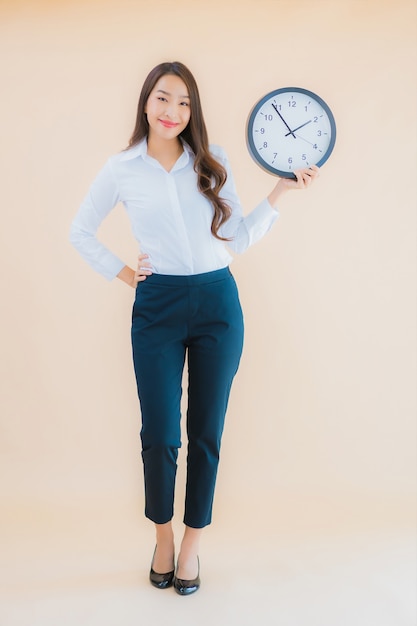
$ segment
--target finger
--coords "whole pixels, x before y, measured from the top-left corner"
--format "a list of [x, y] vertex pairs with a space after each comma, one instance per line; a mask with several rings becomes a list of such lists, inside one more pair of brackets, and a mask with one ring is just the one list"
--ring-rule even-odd
[[144, 259], [148, 259], [148, 255], [140, 255], [138, 258], [138, 266], [135, 272], [135, 282], [143, 282], [146, 278], [152, 274], [151, 264]]
[[300, 189], [304, 189], [309, 185], [311, 181], [311, 177], [308, 174], [306, 170], [301, 170], [300, 172], [299, 170], [298, 182], [299, 180], [298, 188]]
[[152, 273], [151, 269], [143, 267], [140, 267], [136, 270], [135, 275], [138, 277], [151, 275]]
[[138, 264], [147, 261], [145, 260], [149, 258], [147, 254], [142, 254], [138, 256]]
[[142, 254], [138, 256], [138, 262], [137, 269], [138, 271], [142, 269], [145, 270], [149, 268], [151, 268], [151, 264], [146, 260], [150, 257], [146, 254]]
[[318, 168], [318, 167], [314, 165], [312, 166], [306, 170], [306, 173], [313, 179], [317, 178], [320, 174], [320, 168]]
[[307, 172], [307, 173], [311, 180], [315, 180], [320, 174], [319, 168], [315, 166], [312, 166]]
[[135, 285], [146, 280], [151, 273], [147, 274], [136, 272], [135, 274], [134, 281]]
[[150, 264], [145, 264], [143, 263], [139, 265], [138, 266], [136, 270], [137, 274], [142, 273], [152, 273], [152, 270]]
[[300, 178], [302, 179], [304, 187], [309, 186], [313, 181], [316, 176], [316, 172], [311, 168], [307, 168], [309, 169], [302, 170], [300, 173]]
[[299, 188], [303, 188], [304, 184], [303, 175], [303, 170], [298, 170], [294, 172], [294, 173], [296, 177], [296, 187]]

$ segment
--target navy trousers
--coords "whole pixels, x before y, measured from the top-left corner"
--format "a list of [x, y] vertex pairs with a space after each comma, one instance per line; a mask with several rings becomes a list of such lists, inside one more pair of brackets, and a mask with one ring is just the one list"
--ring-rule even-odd
[[210, 524], [222, 433], [231, 385], [239, 364], [243, 343], [243, 318], [235, 281], [228, 268], [189, 276], [177, 276], [154, 274], [138, 284], [132, 317], [132, 341], [133, 357], [142, 417], [141, 435], [145, 485], [145, 515], [154, 522], [160, 524], [170, 521], [174, 511], [174, 495], [178, 450], [181, 445], [180, 414], [183, 371], [187, 356], [188, 370], [188, 403], [186, 423], [188, 440], [186, 493], [184, 523], [192, 528], [201, 528]]

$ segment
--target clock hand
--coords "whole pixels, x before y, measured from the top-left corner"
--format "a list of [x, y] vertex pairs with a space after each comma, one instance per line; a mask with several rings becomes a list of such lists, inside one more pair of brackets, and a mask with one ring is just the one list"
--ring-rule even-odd
[[295, 136], [293, 132], [285, 121], [284, 119], [278, 110], [278, 109], [276, 105], [272, 103], [273, 108], [274, 108], [278, 115], [281, 119], [289, 131], [289, 133], [285, 136], [287, 136], [290, 134], [292, 134], [295, 139]]
[[285, 135], [286, 136], [293, 134], [294, 136], [295, 131], [296, 131], [307, 125], [313, 121], [311, 120], [310, 120], [305, 123], [294, 129]]
[[309, 141], [298, 134], [297, 133], [296, 138], [297, 138], [302, 140], [308, 143], [313, 146], [315, 145], [314, 143]]

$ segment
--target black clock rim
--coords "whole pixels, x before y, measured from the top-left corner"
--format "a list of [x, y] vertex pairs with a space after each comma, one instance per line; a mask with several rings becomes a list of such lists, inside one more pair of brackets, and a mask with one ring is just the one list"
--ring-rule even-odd
[[332, 111], [326, 102], [319, 96], [315, 93], [307, 89], [298, 87], [287, 87], [274, 90], [268, 93], [255, 103], [250, 112], [247, 120], [246, 129], [246, 141], [248, 150], [251, 156], [258, 165], [265, 171], [284, 178], [291, 178], [295, 179], [296, 177], [293, 171], [280, 170], [269, 165], [260, 157], [253, 140], [251, 131], [255, 117], [259, 110], [267, 100], [279, 94], [287, 92], [296, 92], [305, 94], [314, 99], [320, 104], [327, 114], [330, 123], [331, 131], [331, 139], [328, 147], [325, 153], [315, 165], [320, 168], [329, 158], [335, 146], [336, 134], [336, 123]]

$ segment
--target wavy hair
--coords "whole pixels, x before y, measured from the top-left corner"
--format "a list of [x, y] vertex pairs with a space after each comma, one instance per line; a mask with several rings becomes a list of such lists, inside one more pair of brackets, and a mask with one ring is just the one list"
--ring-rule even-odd
[[214, 211], [211, 227], [212, 234], [218, 239], [228, 242], [228, 239], [222, 237], [217, 233], [221, 227], [229, 218], [232, 212], [230, 206], [218, 195], [227, 180], [227, 174], [225, 168], [210, 154], [207, 130], [205, 125], [197, 83], [189, 69], [180, 62], [164, 62], [152, 69], [145, 80], [139, 98], [137, 110], [136, 124], [127, 149], [135, 145], [148, 136], [149, 126], [145, 110], [147, 101], [158, 80], [165, 75], [175, 75], [182, 79], [188, 90], [190, 101], [190, 120], [187, 126], [180, 135], [193, 150], [195, 156], [194, 169], [198, 178], [198, 189], [212, 204]]

